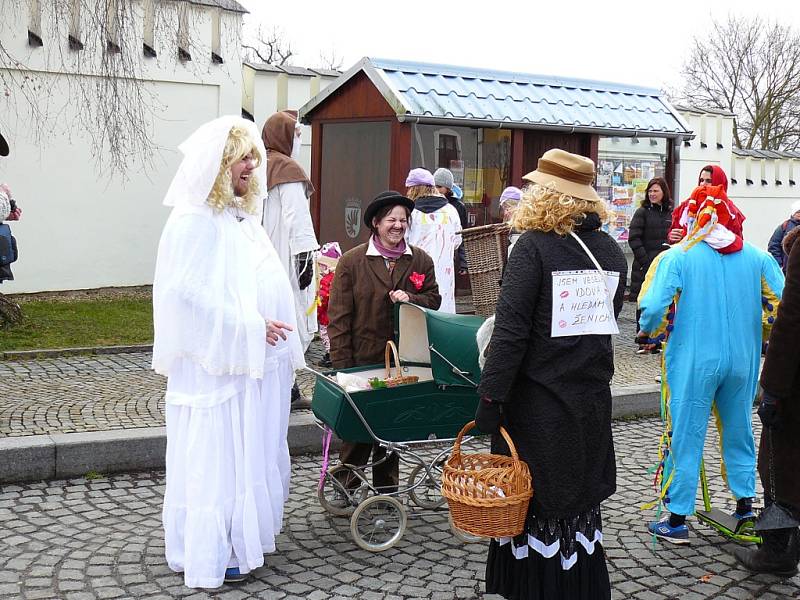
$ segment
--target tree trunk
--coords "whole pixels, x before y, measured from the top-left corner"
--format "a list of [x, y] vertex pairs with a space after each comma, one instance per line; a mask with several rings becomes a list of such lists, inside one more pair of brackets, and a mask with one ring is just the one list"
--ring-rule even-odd
[[20, 323], [23, 317], [23, 314], [20, 306], [6, 297], [2, 294], [0, 294], [0, 329], [9, 329]]

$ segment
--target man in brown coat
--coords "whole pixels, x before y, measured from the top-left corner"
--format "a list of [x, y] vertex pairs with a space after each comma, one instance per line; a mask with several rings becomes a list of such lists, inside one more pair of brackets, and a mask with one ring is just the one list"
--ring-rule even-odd
[[[763, 393], [758, 413], [764, 427], [759, 448], [758, 467], [767, 503], [774, 502], [784, 508], [797, 519], [800, 519], [800, 479], [797, 475], [797, 468], [800, 463], [800, 354], [797, 350], [800, 337], [800, 227], [793, 229], [784, 239], [783, 250], [788, 257], [785, 286], [771, 334], [760, 381]], [[736, 558], [747, 568], [753, 571], [789, 576], [796, 573], [800, 552], [800, 533], [797, 526], [763, 531], [763, 545], [757, 550], [738, 548], [734, 551]], [[772, 444], [773, 461], [770, 466], [770, 437]], [[770, 480], [774, 476], [774, 487]], [[775, 498], [769, 497], [774, 492]]]
[[[339, 261], [330, 294], [328, 313], [329, 317], [330, 355], [334, 370], [383, 363], [386, 342], [394, 338], [394, 304], [399, 301], [409, 302], [427, 308], [437, 309], [441, 302], [432, 259], [420, 248], [406, 244], [405, 239], [413, 202], [397, 192], [387, 191], [377, 196], [367, 208], [364, 215], [364, 222], [372, 232], [369, 242], [358, 246], [345, 253]], [[362, 466], [366, 464], [372, 450], [374, 463], [385, 457], [385, 449], [370, 444], [345, 442], [342, 447], [340, 458], [342, 463]], [[392, 489], [398, 485], [398, 461], [395, 454], [373, 467], [373, 482], [376, 487]], [[358, 481], [348, 481], [346, 485], [357, 485]]]

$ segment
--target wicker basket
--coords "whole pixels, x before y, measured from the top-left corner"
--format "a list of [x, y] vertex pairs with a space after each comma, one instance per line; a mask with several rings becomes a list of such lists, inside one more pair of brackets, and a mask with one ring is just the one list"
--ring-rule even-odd
[[501, 427], [500, 432], [508, 445], [512, 456], [483, 453], [462, 454], [460, 445], [464, 434], [476, 425], [472, 420], [459, 433], [450, 456], [444, 466], [442, 476], [442, 494], [447, 499], [453, 522], [459, 529], [474, 535], [488, 537], [512, 537], [520, 534], [524, 529], [529, 501], [533, 494], [531, 477], [527, 464], [521, 460], [506, 430]]
[[499, 223], [461, 230], [462, 238], [466, 253], [468, 270], [476, 314], [482, 316], [489, 316], [494, 314], [500, 287], [502, 271], [507, 259], [510, 227], [505, 223]]
[[[386, 373], [385, 382], [388, 388], [406, 384], [417, 383], [419, 379], [419, 376], [407, 375], [403, 375], [397, 348], [394, 341], [390, 340], [386, 342], [385, 355], [385, 363]], [[391, 357], [394, 356], [395, 368], [395, 375], [392, 377], [391, 368]]]

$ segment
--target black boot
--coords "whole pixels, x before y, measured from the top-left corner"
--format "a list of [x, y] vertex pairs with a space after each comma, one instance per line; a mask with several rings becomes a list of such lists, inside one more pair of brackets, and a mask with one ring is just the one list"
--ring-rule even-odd
[[295, 383], [292, 388], [291, 393], [291, 410], [306, 409], [311, 409], [311, 401], [302, 395], [298, 387], [297, 383]]
[[330, 353], [326, 352], [320, 361], [320, 366], [327, 368], [332, 368], [332, 363], [330, 357]]
[[771, 573], [779, 576], [790, 577], [797, 573], [797, 568], [800, 551], [800, 542], [797, 528], [769, 530], [762, 532], [763, 545], [756, 550], [737, 547], [734, 551], [734, 557], [748, 570], [759, 573]]

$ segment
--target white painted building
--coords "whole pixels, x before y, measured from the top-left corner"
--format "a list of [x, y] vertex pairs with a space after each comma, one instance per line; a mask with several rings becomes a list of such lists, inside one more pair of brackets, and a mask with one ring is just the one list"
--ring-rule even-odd
[[[12, 267], [16, 280], [0, 285], [0, 292], [13, 293], [151, 284], [159, 236], [169, 211], [161, 202], [181, 158], [176, 146], [201, 124], [225, 113], [250, 115], [260, 127], [274, 111], [300, 107], [338, 75], [338, 71], [241, 64], [241, 20], [244, 10], [235, 0], [132, 0], [133, 18], [119, 34], [136, 48], [136, 59], [150, 104], [150, 133], [157, 150], [151, 161], [132, 160], [124, 177], [110, 174], [93, 156], [90, 137], [69, 133], [63, 123], [72, 123], [82, 109], [80, 98], [71, 98], [62, 112], [53, 108], [45, 127], [49, 137], [37, 141], [26, 102], [15, 93], [0, 97], [0, 130], [11, 146], [11, 155], [0, 159], [0, 181], [7, 182], [24, 213], [21, 222], [11, 224], [20, 248], [20, 258]], [[69, 96], [68, 78], [97, 76], [100, 48], [92, 46], [89, 39], [81, 40], [81, 22], [107, 4], [107, 0], [62, 0], [61, 4], [74, 7], [71, 15], [58, 14], [46, 0], [0, 0], [0, 39], [13, 58], [26, 67], [25, 72], [0, 60], [0, 72], [18, 76], [34, 73], [38, 87], [56, 100], [50, 106], [59, 108]], [[301, 163], [310, 172], [310, 128], [304, 131]], [[70, 36], [84, 43], [79, 51]]]
[[[30, 76], [26, 84], [36, 86], [35, 93], [50, 100], [44, 113], [46, 137], [37, 139], [31, 111], [17, 87], [0, 96], [0, 130], [11, 146], [10, 156], [0, 159], [0, 181], [7, 182], [24, 213], [21, 222], [11, 224], [19, 245], [20, 259], [12, 266], [16, 279], [0, 285], [3, 293], [151, 284], [158, 241], [168, 211], [161, 202], [180, 159], [177, 145], [202, 123], [224, 114], [241, 114], [241, 6], [231, 0], [135, 0], [126, 5], [134, 10], [116, 33], [117, 39], [99, 40], [89, 22], [115, 3], [104, 0], [78, 0], [58, 2], [71, 12], [66, 16], [47, 0], [0, 0], [0, 40], [14, 61], [25, 67], [25, 72], [2, 57], [0, 64], [4, 78]], [[151, 161], [133, 159], [125, 176], [112, 176], [94, 157], [89, 136], [71, 131], [65, 124], [74, 123], [85, 106], [68, 82], [78, 77], [99, 77], [102, 52], [114, 51], [110, 43], [132, 51], [124, 58], [135, 61], [152, 117], [147, 126], [157, 150]]]

